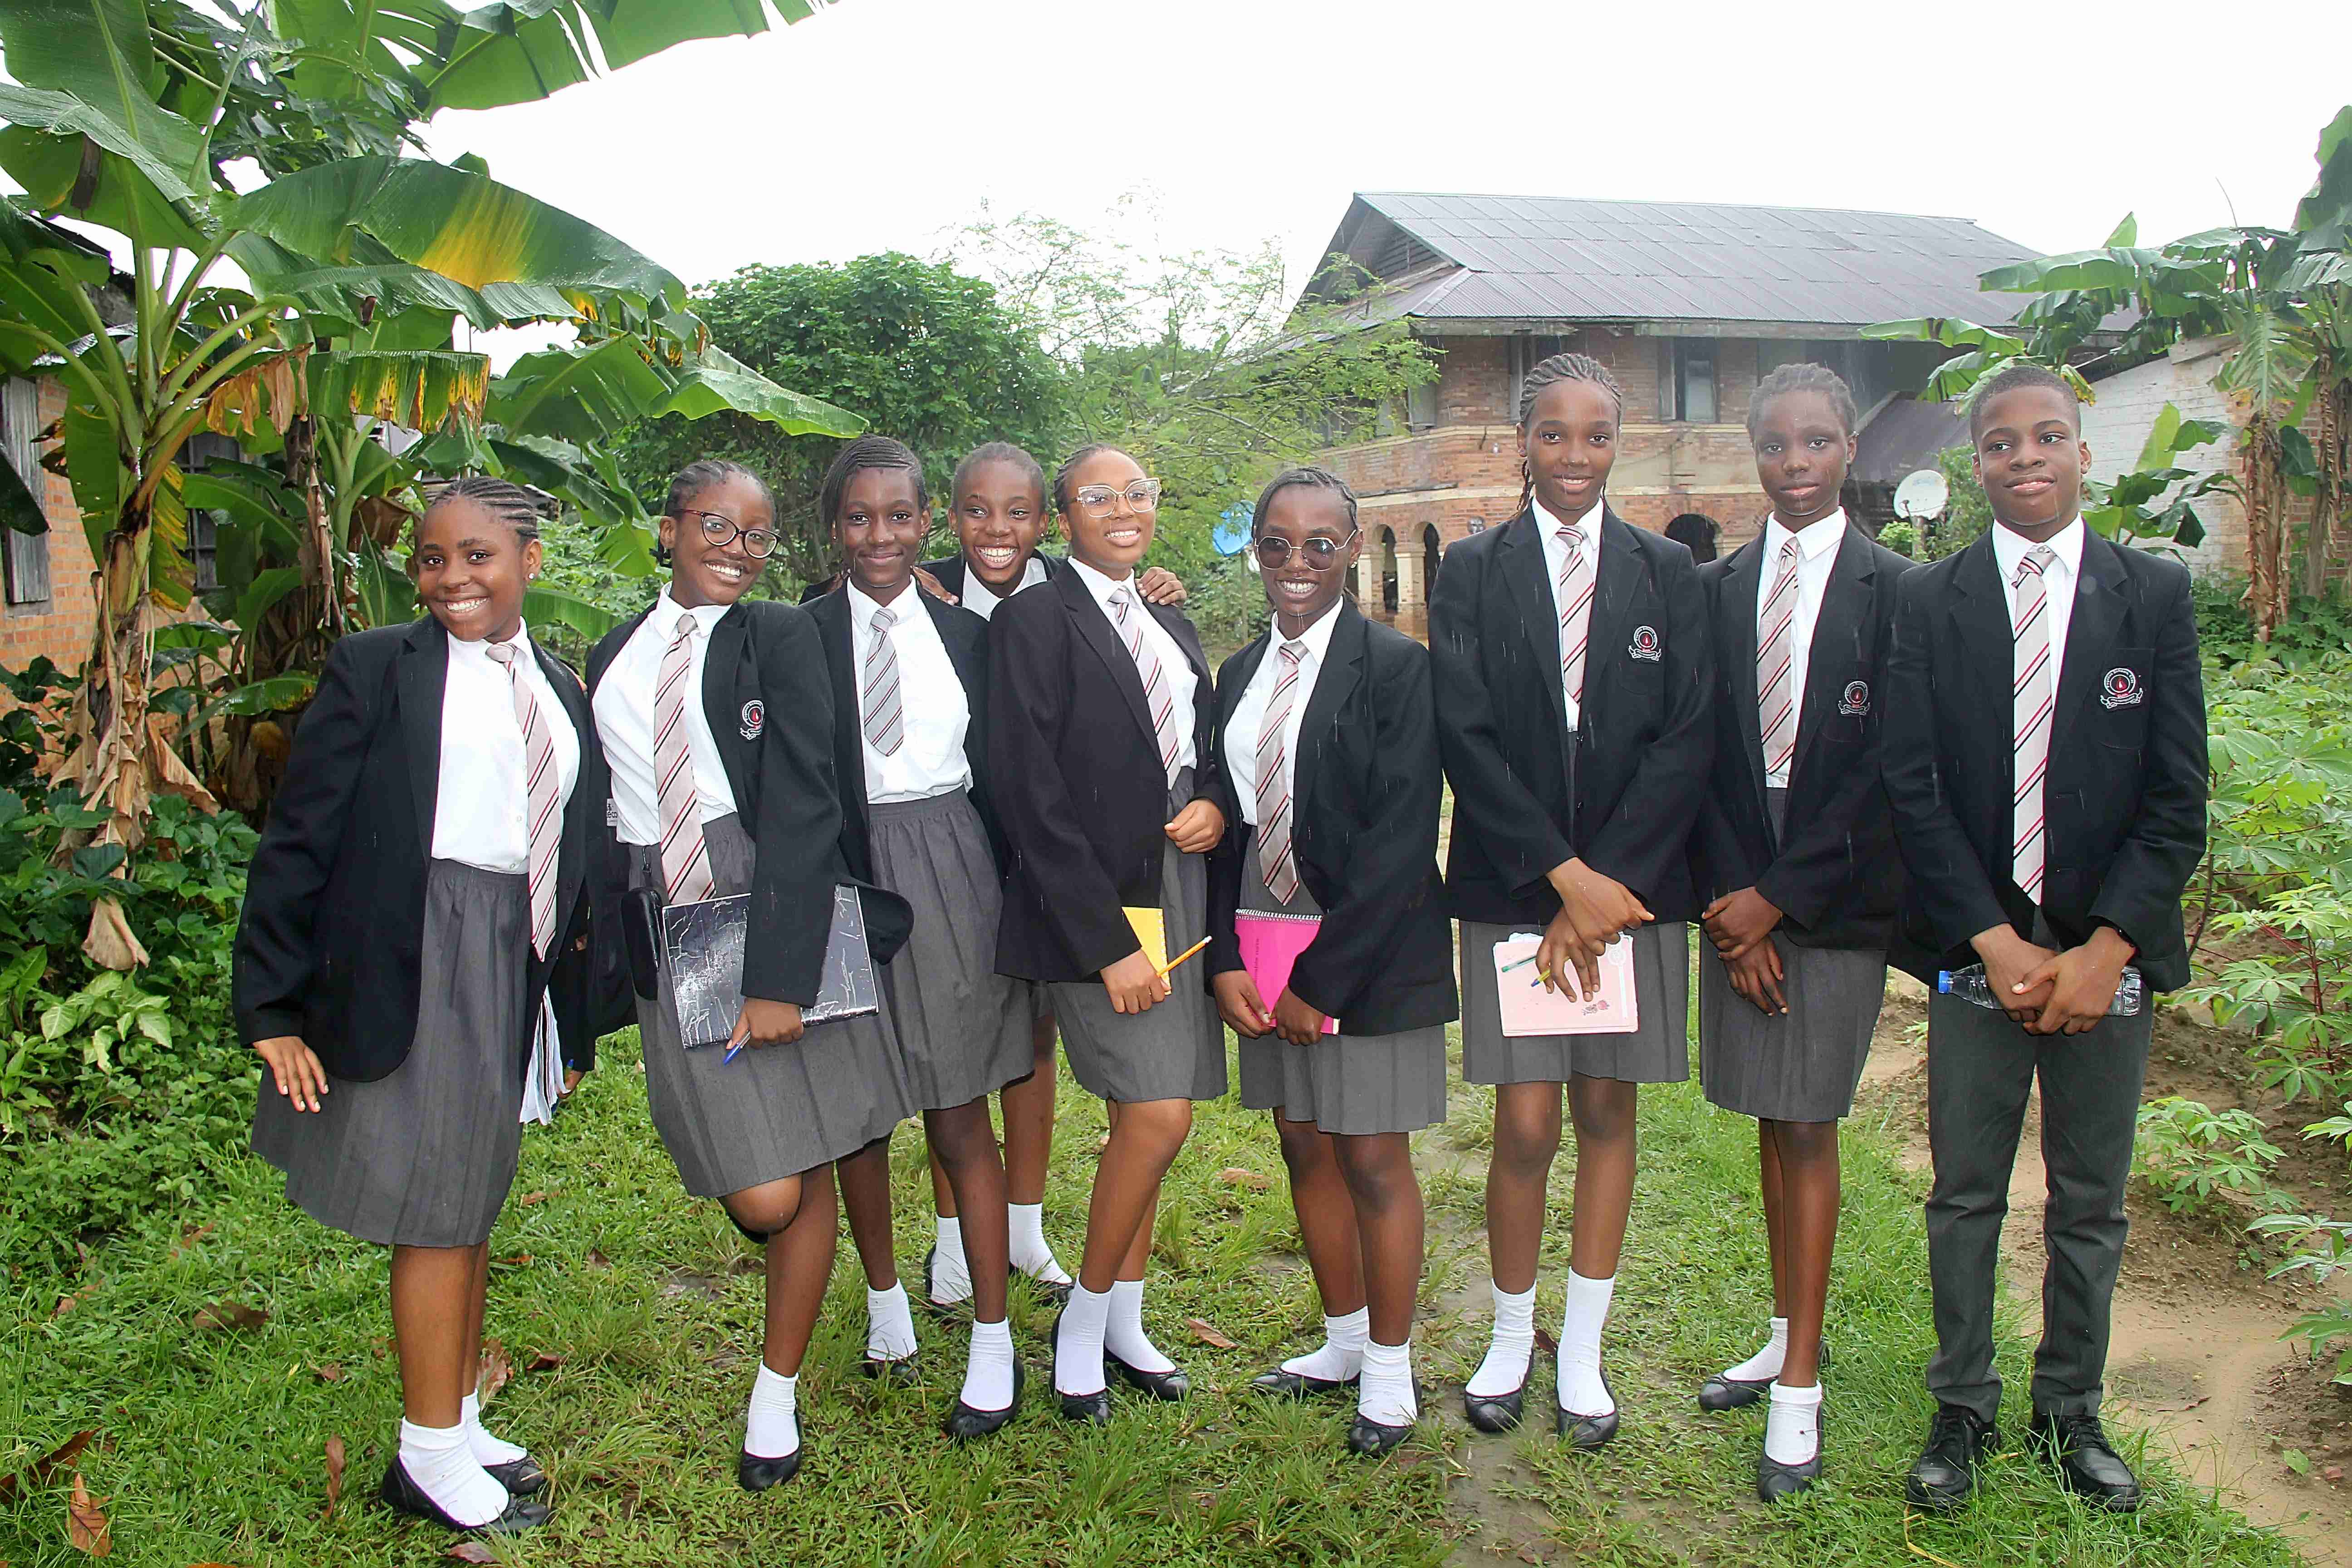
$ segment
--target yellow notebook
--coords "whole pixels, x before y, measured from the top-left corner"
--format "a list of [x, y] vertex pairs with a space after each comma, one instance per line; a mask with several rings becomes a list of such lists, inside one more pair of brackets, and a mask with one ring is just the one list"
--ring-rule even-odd
[[1157, 971], [1165, 971], [1168, 960], [1163, 911], [1160, 908], [1123, 907], [1123, 911], [1134, 931], [1144, 953]]

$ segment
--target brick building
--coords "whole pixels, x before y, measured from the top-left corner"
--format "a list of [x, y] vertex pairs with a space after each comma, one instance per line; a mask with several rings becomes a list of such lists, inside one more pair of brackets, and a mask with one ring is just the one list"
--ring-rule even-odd
[[44, 447], [37, 437], [64, 414], [64, 386], [53, 377], [0, 380], [0, 459], [8, 462], [39, 502], [50, 526], [47, 534], [25, 534], [0, 528], [0, 667], [18, 671], [43, 655], [64, 670], [78, 670], [87, 658], [95, 631], [94, 565], [68, 480], [43, 469], [37, 461]]
[[[1744, 427], [1748, 395], [1760, 375], [1784, 362], [1810, 360], [1835, 368], [1854, 389], [1868, 448], [1870, 419], [1917, 386], [1945, 352], [1930, 344], [1863, 342], [1859, 329], [1874, 321], [1948, 315], [1993, 324], [2007, 320], [2008, 297], [1979, 292], [1979, 274], [2032, 254], [1965, 219], [1803, 209], [1402, 193], [1358, 193], [1328, 246], [1374, 282], [1348, 310], [1371, 322], [1404, 318], [1416, 336], [1441, 352], [1441, 377], [1398, 409], [1383, 410], [1381, 438], [1328, 450], [1321, 458], [1358, 490], [1367, 538], [1355, 587], [1365, 609], [1420, 636], [1425, 632], [1426, 586], [1451, 542], [1511, 518], [1520, 497], [1514, 418], [1527, 368], [1562, 349], [1586, 353], [1610, 367], [1627, 400], [1609, 500], [1627, 521], [1656, 530], [1685, 511], [1715, 519], [1728, 544], [1752, 534], [1765, 509]], [[1309, 285], [1309, 301], [1337, 297], [1342, 268]], [[1861, 498], [1864, 515], [1885, 503], [1874, 490]]]

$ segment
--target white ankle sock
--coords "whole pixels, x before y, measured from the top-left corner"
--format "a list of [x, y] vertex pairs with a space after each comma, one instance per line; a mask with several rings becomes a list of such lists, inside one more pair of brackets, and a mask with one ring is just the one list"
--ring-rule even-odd
[[1042, 1229], [1043, 1204], [1009, 1204], [1007, 1207], [1011, 1261], [1013, 1267], [1038, 1282], [1058, 1285], [1071, 1283], [1071, 1278], [1059, 1264]]
[[1107, 1387], [1103, 1362], [1105, 1335], [1112, 1298], [1109, 1293], [1092, 1293], [1081, 1284], [1074, 1284], [1072, 1295], [1055, 1330], [1054, 1385], [1057, 1393], [1081, 1395], [1100, 1393]]
[[866, 1352], [868, 1360], [898, 1361], [915, 1353], [918, 1348], [908, 1300], [901, 1283], [896, 1283], [885, 1292], [867, 1289], [868, 1331]]
[[469, 1448], [477, 1461], [485, 1467], [511, 1463], [528, 1457], [527, 1449], [499, 1438], [486, 1430], [479, 1418], [478, 1394], [467, 1394], [462, 1401], [460, 1425], [465, 1430]]
[[995, 1412], [1010, 1406], [1013, 1394], [1014, 1351], [1007, 1319], [991, 1322], [973, 1321], [968, 1354], [967, 1373], [960, 1398], [963, 1404], [975, 1410]]
[[1509, 1293], [1491, 1283], [1494, 1310], [1489, 1350], [1465, 1388], [1473, 1397], [1496, 1398], [1519, 1389], [1526, 1380], [1534, 1348], [1533, 1319], [1535, 1290], [1533, 1284], [1522, 1292]]
[[1801, 1465], [1818, 1457], [1820, 1446], [1820, 1417], [1823, 1394], [1819, 1383], [1809, 1388], [1790, 1389], [1775, 1381], [1769, 1391], [1769, 1408], [1764, 1453], [1775, 1462], [1785, 1465]]
[[448, 1516], [465, 1527], [479, 1526], [499, 1518], [510, 1501], [506, 1489], [484, 1469], [469, 1447], [464, 1423], [446, 1428], [425, 1427], [402, 1420], [397, 1460], [411, 1480]]
[[1359, 1414], [1365, 1418], [1386, 1426], [1407, 1426], [1416, 1422], [1419, 1409], [1411, 1370], [1411, 1341], [1391, 1347], [1368, 1339], [1361, 1355]]
[[744, 1450], [760, 1458], [781, 1459], [797, 1451], [801, 1444], [796, 1415], [796, 1377], [782, 1376], [761, 1363], [748, 1407]]
[[1789, 1330], [1788, 1320], [1781, 1316], [1769, 1319], [1769, 1333], [1766, 1344], [1746, 1360], [1727, 1369], [1720, 1374], [1727, 1379], [1744, 1382], [1764, 1382], [1777, 1378], [1784, 1363]]
[[1316, 1351], [1284, 1362], [1281, 1369], [1297, 1374], [1339, 1384], [1358, 1375], [1362, 1367], [1366, 1345], [1369, 1340], [1369, 1307], [1338, 1317], [1325, 1316], [1326, 1340]]
[[937, 1305], [952, 1305], [970, 1299], [972, 1289], [959, 1217], [941, 1215], [937, 1218], [937, 1236], [931, 1272], [930, 1300]]
[[1139, 1373], [1162, 1373], [1175, 1370], [1175, 1363], [1150, 1341], [1142, 1323], [1141, 1309], [1144, 1283], [1139, 1280], [1116, 1280], [1109, 1294], [1110, 1307], [1106, 1329], [1105, 1350]]
[[1566, 1304], [1559, 1344], [1558, 1394], [1561, 1407], [1576, 1415], [1593, 1416], [1610, 1415], [1616, 1407], [1601, 1377], [1601, 1342], [1613, 1291], [1614, 1275], [1600, 1280], [1585, 1279], [1571, 1268], [1566, 1282]]

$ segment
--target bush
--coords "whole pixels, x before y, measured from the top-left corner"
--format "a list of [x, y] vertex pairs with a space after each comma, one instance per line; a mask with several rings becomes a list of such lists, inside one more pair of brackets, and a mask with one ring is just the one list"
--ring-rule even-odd
[[2305, 670], [2352, 653], [2352, 605], [2338, 596], [2295, 596], [2267, 648], [2257, 641], [2244, 605], [2247, 584], [2243, 576], [2199, 577], [2192, 585], [2200, 642], [2205, 656], [2225, 669], [2250, 662], [2270, 661], [2287, 670]]
[[2242, 1110], [2217, 1111], [2200, 1102], [2168, 1095], [2141, 1107], [2133, 1161], [2133, 1173], [2147, 1184], [2167, 1208], [2177, 1214], [2202, 1212], [2222, 1190], [2238, 1193], [2268, 1208], [2277, 1204], [2266, 1174], [2283, 1152], [2264, 1138], [2261, 1120]]

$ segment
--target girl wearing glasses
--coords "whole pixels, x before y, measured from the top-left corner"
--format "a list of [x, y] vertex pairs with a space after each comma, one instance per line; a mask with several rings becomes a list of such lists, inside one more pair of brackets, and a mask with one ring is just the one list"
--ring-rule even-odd
[[[1241, 825], [1211, 857], [1212, 970], [1219, 1010], [1239, 1037], [1242, 1104], [1272, 1111], [1326, 1325], [1323, 1345], [1253, 1381], [1259, 1393], [1295, 1399], [1360, 1385], [1350, 1449], [1384, 1456], [1406, 1438], [1419, 1415], [1410, 1361], [1410, 1332], [1423, 1255], [1423, 1214], [1408, 1135], [1445, 1117], [1445, 1024], [1457, 1015], [1449, 926], [1434, 858], [1441, 793], [1428, 650], [1361, 616], [1342, 589], [1360, 542], [1355, 496], [1336, 474], [1307, 467], [1277, 475], [1256, 502], [1252, 557], [1275, 615], [1272, 629], [1229, 658], [1218, 676], [1216, 753], [1223, 763], [1228, 813]], [[1244, 963], [1236, 916], [1323, 916], [1276, 995], [1266, 996]]]
[[1189, 1381], [1142, 1329], [1142, 1284], [1160, 1182], [1191, 1130], [1191, 1101], [1222, 1097], [1226, 1086], [1222, 1033], [1198, 963], [1167, 971], [1154, 958], [1146, 934], [1155, 923], [1171, 960], [1207, 936], [1205, 855], [1223, 837], [1211, 681], [1196, 630], [1179, 612], [1143, 601], [1135, 574], [1152, 540], [1160, 489], [1124, 451], [1091, 445], [1062, 465], [1053, 489], [1072, 544], [1068, 566], [1038, 590], [1009, 598], [991, 618], [989, 776], [1004, 782], [994, 805], [1013, 857], [998, 951], [999, 971], [1049, 986], [1074, 1076], [1108, 1103], [1109, 1136], [1098, 1160], [1079, 1279], [1054, 1329], [1055, 1385], [1066, 1417], [1099, 1424], [1109, 1420], [1108, 1371], [1157, 1399], [1182, 1398]]
[[638, 975], [638, 1011], [651, 1117], [689, 1193], [719, 1199], [739, 1228], [767, 1245], [765, 1336], [736, 1473], [745, 1489], [761, 1491], [795, 1475], [803, 1456], [795, 1382], [835, 1258], [836, 1211], [831, 1163], [885, 1137], [912, 1111], [900, 1059], [884, 1017], [841, 1018], [805, 1030], [800, 1011], [818, 994], [835, 885], [846, 877], [841, 852], [842, 807], [833, 763], [833, 697], [817, 626], [803, 610], [742, 599], [776, 545], [771, 495], [759, 477], [730, 462], [695, 462], [674, 479], [658, 531], [672, 573], [653, 608], [606, 636], [589, 659], [588, 686], [612, 775], [612, 815], [630, 885], [667, 903], [751, 893], [737, 1040], [751, 1047], [728, 1061], [730, 1046], [683, 1047], [667, 967], [654, 954], [655, 976]]

